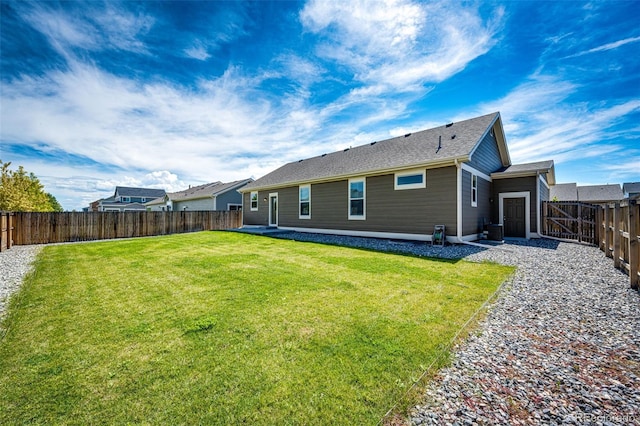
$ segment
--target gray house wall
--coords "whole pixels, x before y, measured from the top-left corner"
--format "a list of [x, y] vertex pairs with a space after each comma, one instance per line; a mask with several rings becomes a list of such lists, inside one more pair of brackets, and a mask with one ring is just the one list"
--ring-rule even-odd
[[462, 196], [463, 236], [475, 234], [480, 234], [483, 230], [483, 226], [491, 221], [491, 182], [485, 180], [479, 177], [477, 181], [478, 186], [477, 191], [477, 207], [473, 207], [471, 201], [471, 173], [463, 169], [462, 174]]
[[526, 177], [503, 179], [494, 179], [492, 197], [494, 201], [492, 205], [492, 219], [493, 223], [502, 223], [502, 219], [499, 216], [499, 193], [518, 192], [530, 192], [530, 232], [537, 232], [537, 223], [538, 213], [537, 209], [538, 185], [538, 179], [535, 175], [530, 177]]
[[457, 172], [455, 166], [426, 170], [426, 188], [418, 189], [394, 190], [394, 174], [366, 177], [366, 203], [365, 210], [366, 220], [348, 220], [348, 180], [311, 184], [311, 219], [299, 219], [299, 212], [298, 186], [292, 186], [258, 192], [258, 212], [250, 210], [250, 193], [245, 193], [243, 209], [244, 223], [248, 225], [268, 225], [268, 202], [264, 201], [272, 193], [278, 193], [279, 211], [278, 226], [283, 227], [325, 229], [431, 235], [435, 225], [445, 224], [447, 235], [457, 235], [456, 192]]
[[488, 175], [502, 168], [503, 166], [500, 155], [497, 142], [494, 136], [491, 136], [490, 132], [488, 132], [476, 149], [467, 164], [475, 169], [480, 171]]
[[174, 201], [172, 209], [175, 211], [183, 211], [186, 205], [188, 211], [209, 210], [214, 210], [214, 199], [210, 197], [208, 198], [195, 199], [179, 201]]
[[549, 184], [545, 185], [546, 181], [546, 177], [542, 177], [545, 183], [543, 183], [540, 179], [539, 182], [539, 192], [541, 201], [549, 201], [550, 199], [550, 189], [547, 185]]
[[233, 204], [242, 205], [242, 196], [237, 190], [233, 189], [217, 196], [216, 199], [216, 210], [229, 210], [228, 205]]

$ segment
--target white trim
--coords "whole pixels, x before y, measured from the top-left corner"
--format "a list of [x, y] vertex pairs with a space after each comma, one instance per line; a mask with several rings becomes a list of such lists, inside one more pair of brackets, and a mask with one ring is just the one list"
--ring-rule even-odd
[[[259, 209], [259, 191], [252, 191], [251, 190], [249, 199], [250, 203], [250, 211], [258, 211]], [[253, 195], [254, 193], [256, 196], [256, 206], [254, 209], [252, 201]]]
[[504, 198], [525, 198], [525, 239], [531, 239], [530, 224], [530, 191], [524, 191], [522, 192], [513, 192], [499, 193], [499, 216], [500, 224], [504, 227], [503, 219], [504, 217]]
[[550, 187], [549, 185], [543, 177], [543, 174], [539, 172], [538, 171], [538, 176], [540, 180], [544, 185], [547, 189], [550, 189]]
[[488, 175], [472, 167], [465, 163], [461, 163], [461, 165], [462, 169], [472, 174], [474, 174], [483, 179], [489, 182], [492, 182], [492, 178]]
[[[311, 186], [310, 184], [307, 184], [303, 185], [299, 185], [298, 190], [299, 199], [298, 202], [298, 207], [299, 219], [311, 219]], [[309, 197], [308, 201], [309, 205], [309, 211], [308, 215], [302, 215], [300, 206], [303, 201], [301, 199], [300, 192], [303, 188], [307, 188], [308, 190]]]
[[[276, 192], [274, 193], [269, 193], [268, 200], [268, 226], [274, 226], [278, 227], [278, 218], [279, 214], [278, 213], [279, 209], [278, 200], [278, 193]], [[276, 206], [276, 210], [275, 221], [273, 220], [272, 215], [272, 198], [275, 198]]]
[[234, 203], [227, 203], [227, 211], [231, 211], [231, 206], [240, 207], [240, 209], [235, 209], [238, 210], [243, 210], [243, 208], [242, 204]]
[[457, 218], [456, 219], [457, 230], [456, 234], [458, 239], [462, 239], [463, 212], [462, 209], [463, 202], [462, 198], [462, 164], [456, 161], [456, 176], [457, 180], [456, 191]]
[[[366, 177], [360, 177], [358, 178], [352, 178], [348, 180], [348, 204], [347, 208], [348, 214], [348, 220], [366, 220]], [[363, 215], [351, 215], [351, 186], [352, 182], [363, 182]]]
[[[399, 233], [387, 232], [367, 231], [347, 230], [333, 229], [315, 228], [293, 227], [278, 227], [282, 230], [311, 233], [361, 237], [404, 240], [421, 241], [429, 242], [433, 239], [431, 234], [419, 234]], [[447, 242], [452, 243], [459, 243], [469, 241], [474, 241], [480, 238], [481, 234], [471, 234], [460, 238], [449, 236], [446, 237]]]
[[[403, 171], [394, 173], [394, 190], [405, 190], [426, 188], [426, 169], [415, 169], [413, 170]], [[398, 185], [398, 178], [408, 176], [414, 176], [417, 175], [421, 175], [422, 179], [422, 182], [418, 183]]]

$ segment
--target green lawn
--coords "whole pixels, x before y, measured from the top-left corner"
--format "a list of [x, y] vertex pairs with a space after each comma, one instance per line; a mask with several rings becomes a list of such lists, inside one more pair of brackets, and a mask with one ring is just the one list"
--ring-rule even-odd
[[498, 265], [436, 260], [224, 232], [203, 232], [161, 237], [45, 247], [21, 291], [11, 301], [9, 312], [0, 330], [0, 424], [376, 424], [447, 345], [458, 330], [514, 269]]

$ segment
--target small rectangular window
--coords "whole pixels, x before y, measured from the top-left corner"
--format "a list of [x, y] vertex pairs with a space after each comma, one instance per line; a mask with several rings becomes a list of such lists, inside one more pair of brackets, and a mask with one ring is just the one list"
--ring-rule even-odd
[[396, 190], [415, 189], [426, 188], [426, 174], [425, 170], [410, 170], [412, 171], [399, 172], [395, 174], [394, 179], [394, 189]]
[[471, 203], [472, 207], [477, 207], [477, 196], [478, 184], [477, 175], [473, 174], [472, 173], [471, 184]]
[[250, 193], [250, 210], [253, 211], [258, 211], [258, 192], [256, 191]]
[[304, 185], [299, 187], [299, 219], [310, 219], [311, 217], [310, 204], [311, 206], [311, 189], [310, 185]]
[[348, 218], [351, 220], [364, 220], [366, 217], [366, 182], [364, 178], [349, 179], [349, 213]]
[[131, 202], [131, 198], [129, 197], [122, 197], [122, 202]]

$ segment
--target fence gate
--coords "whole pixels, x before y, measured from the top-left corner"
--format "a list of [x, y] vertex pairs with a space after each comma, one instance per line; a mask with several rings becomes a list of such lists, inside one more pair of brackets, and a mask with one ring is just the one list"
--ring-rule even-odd
[[543, 231], [544, 235], [557, 238], [573, 240], [590, 244], [597, 246], [599, 241], [598, 234], [599, 230], [598, 221], [598, 212], [602, 208], [598, 205], [576, 202], [543, 202]]

